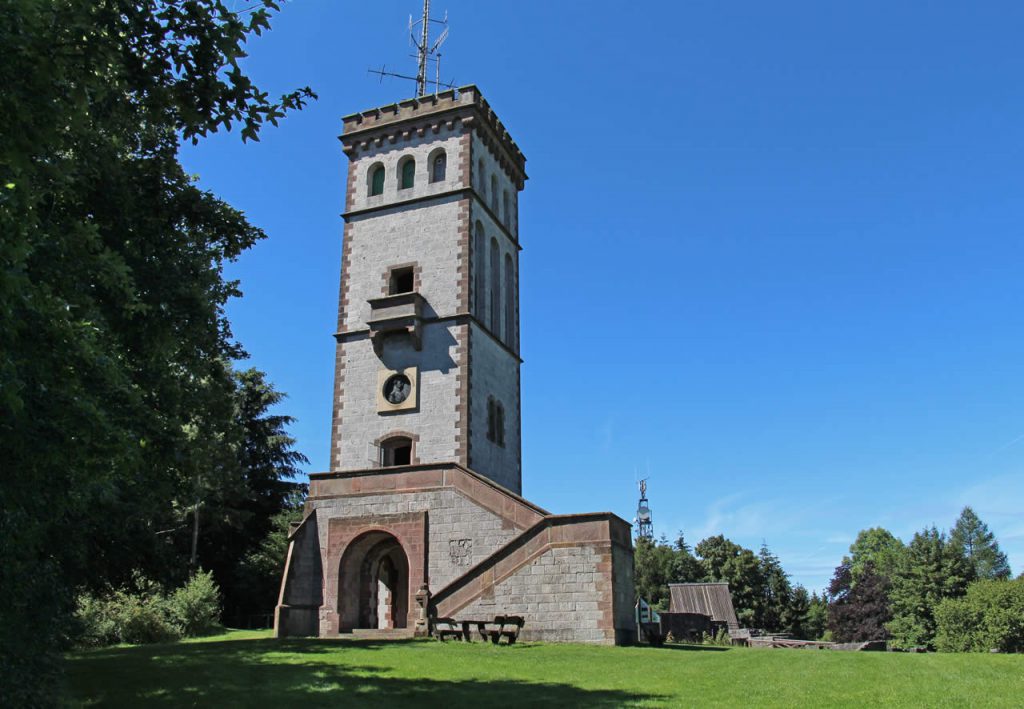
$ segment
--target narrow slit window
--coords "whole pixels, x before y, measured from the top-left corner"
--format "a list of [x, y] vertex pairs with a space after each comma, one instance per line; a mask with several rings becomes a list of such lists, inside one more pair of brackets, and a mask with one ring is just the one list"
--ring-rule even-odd
[[505, 344], [512, 348], [515, 348], [515, 305], [514, 266], [512, 260], [511, 255], [505, 254]]
[[490, 272], [489, 276], [490, 294], [490, 329], [496, 337], [500, 337], [501, 315], [501, 284], [500, 263], [500, 252], [497, 240], [492, 238], [490, 249]]
[[504, 447], [505, 443], [504, 418], [504, 409], [501, 403], [496, 403], [495, 426], [495, 441], [500, 447]]
[[481, 322], [485, 319], [487, 310], [486, 299], [486, 270], [485, 237], [482, 225], [477, 221], [475, 229], [474, 254], [475, 298], [475, 313]]

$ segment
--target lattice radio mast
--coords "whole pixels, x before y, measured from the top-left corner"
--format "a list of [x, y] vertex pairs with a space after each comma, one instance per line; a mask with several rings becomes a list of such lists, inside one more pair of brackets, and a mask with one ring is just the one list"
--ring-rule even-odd
[[[379, 69], [369, 69], [368, 72], [379, 75], [381, 82], [385, 76], [416, 81], [416, 97], [426, 95], [428, 82], [427, 77], [428, 66], [431, 61], [435, 63], [434, 94], [438, 92], [442, 86], [446, 88], [455, 88], [454, 82], [442, 82], [440, 78], [441, 47], [449, 35], [447, 11], [441, 20], [430, 18], [430, 0], [424, 0], [422, 18], [414, 22], [410, 14], [409, 21], [410, 44], [418, 50], [416, 54], [418, 70], [415, 77], [399, 73], [388, 71], [384, 65]], [[431, 44], [430, 39], [430, 23], [439, 24], [444, 28], [439, 36]]]
[[634, 520], [637, 526], [637, 538], [653, 539], [653, 527], [652, 516], [648, 500], [646, 496], [647, 486], [647, 480], [642, 478], [639, 483], [640, 498], [638, 504], [636, 519]]

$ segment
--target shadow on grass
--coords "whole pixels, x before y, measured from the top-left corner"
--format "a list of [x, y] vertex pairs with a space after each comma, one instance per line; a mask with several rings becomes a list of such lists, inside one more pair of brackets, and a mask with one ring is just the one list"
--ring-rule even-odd
[[410, 655], [406, 667], [379, 666], [372, 661], [376, 650], [415, 643], [429, 649], [423, 641], [348, 641], [305, 639], [283, 640], [264, 639], [116, 648], [83, 652], [69, 656], [69, 673], [75, 699], [84, 706], [131, 706], [300, 707], [336, 706], [340, 703], [363, 706], [530, 706], [544, 704], [573, 707], [614, 707], [663, 698], [658, 695], [617, 690], [585, 689], [568, 684], [534, 683], [506, 679], [456, 680], [399, 676], [404, 668], [416, 673], [415, 656]]
[[721, 652], [727, 652], [732, 648], [721, 646], [715, 646], [707, 645], [667, 643], [661, 646], [661, 649], [666, 649], [686, 651], [698, 651]]

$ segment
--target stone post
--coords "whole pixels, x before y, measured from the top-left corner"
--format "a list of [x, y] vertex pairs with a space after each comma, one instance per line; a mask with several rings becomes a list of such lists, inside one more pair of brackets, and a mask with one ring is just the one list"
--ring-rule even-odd
[[430, 630], [428, 616], [428, 611], [430, 594], [427, 584], [422, 584], [414, 595], [418, 610], [414, 628], [414, 637], [425, 637], [429, 635]]

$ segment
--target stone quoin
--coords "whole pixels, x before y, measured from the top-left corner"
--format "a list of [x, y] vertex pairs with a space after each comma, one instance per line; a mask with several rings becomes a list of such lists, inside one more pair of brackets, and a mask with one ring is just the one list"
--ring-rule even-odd
[[522, 639], [620, 644], [635, 641], [633, 555], [629, 523], [610, 513], [554, 515], [522, 498], [520, 384], [518, 195], [527, 180], [524, 156], [475, 86], [466, 86], [344, 117], [341, 141], [349, 161], [338, 322], [330, 472], [312, 474], [304, 519], [292, 530], [275, 618], [276, 636], [334, 636], [362, 630], [428, 633], [431, 618], [485, 619], [500, 615], [523, 616]]

